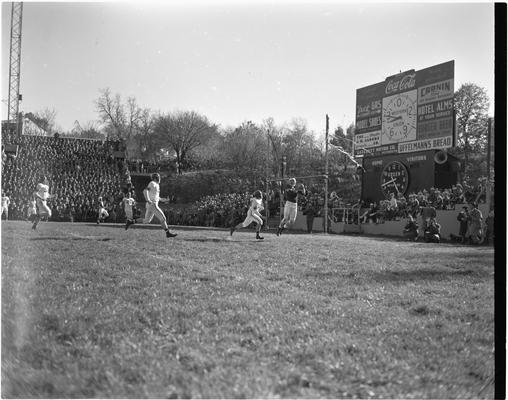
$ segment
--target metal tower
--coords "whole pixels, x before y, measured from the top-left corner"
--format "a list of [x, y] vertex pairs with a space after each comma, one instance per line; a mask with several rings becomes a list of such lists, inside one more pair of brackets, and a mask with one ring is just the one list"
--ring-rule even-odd
[[19, 122], [19, 102], [21, 98], [19, 91], [20, 79], [21, 51], [21, 42], [22, 20], [23, 2], [12, 2], [11, 23], [10, 48], [9, 84], [8, 105], [8, 114], [7, 119], [10, 124], [16, 126], [16, 136], [19, 132], [18, 128]]

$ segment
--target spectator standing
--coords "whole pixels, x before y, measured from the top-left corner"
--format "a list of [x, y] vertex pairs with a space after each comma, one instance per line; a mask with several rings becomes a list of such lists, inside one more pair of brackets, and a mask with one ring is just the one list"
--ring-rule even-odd
[[416, 194], [413, 193], [409, 195], [409, 203], [408, 201], [409, 212], [415, 220], [420, 212], [420, 204], [419, 202]]
[[391, 220], [395, 219], [397, 212], [398, 208], [397, 199], [395, 196], [395, 193], [391, 192], [393, 193], [390, 193], [390, 198], [387, 202], [386, 213], [386, 220]]
[[378, 223], [379, 211], [379, 207], [377, 203], [375, 202], [371, 204], [368, 212], [367, 219], [368, 220], [375, 223], [376, 224]]
[[469, 229], [467, 235], [472, 244], [480, 244], [482, 236], [482, 225], [483, 217], [481, 212], [478, 208], [478, 203], [472, 203], [471, 206], [472, 208], [469, 214]]
[[306, 216], [307, 229], [307, 233], [312, 234], [313, 225], [315, 217], [317, 213], [317, 207], [315, 203], [315, 199], [312, 195], [307, 202], [302, 214]]
[[484, 244], [489, 245], [489, 244], [493, 244], [494, 236], [494, 210], [492, 209], [485, 220], [486, 227], [485, 231]]
[[462, 243], [466, 243], [467, 234], [468, 232], [469, 214], [468, 207], [463, 205], [462, 209], [457, 216], [457, 220], [459, 221], [459, 235], [461, 239]]

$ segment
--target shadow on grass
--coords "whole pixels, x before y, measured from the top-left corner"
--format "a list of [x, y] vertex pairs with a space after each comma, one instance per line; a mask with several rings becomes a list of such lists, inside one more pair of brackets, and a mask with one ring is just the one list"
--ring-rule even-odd
[[226, 242], [231, 241], [226, 238], [208, 237], [187, 238], [183, 238], [182, 236], [181, 240], [192, 242]]
[[420, 236], [416, 242], [410, 241], [405, 238], [397, 236], [378, 235], [362, 234], [340, 234], [343, 236], [347, 236], [363, 238], [367, 238], [374, 241], [387, 242], [401, 242], [409, 244], [413, 244], [422, 246], [426, 246], [434, 248], [442, 247], [465, 248], [474, 248], [475, 250], [486, 251], [493, 251], [493, 246], [481, 244], [481, 245], [464, 244], [453, 241], [446, 238], [442, 238], [440, 243], [435, 243], [427, 242]]
[[29, 238], [29, 240], [34, 241], [55, 240], [69, 241], [82, 240], [88, 240], [105, 241], [109, 241], [113, 239], [106, 237], [81, 236], [72, 236], [68, 237], [58, 236], [42, 236], [40, 237], [35, 237]]
[[[210, 227], [194, 226], [185, 226], [168, 224], [168, 226], [171, 230], [182, 231], [210, 231], [225, 232], [229, 232], [229, 228]], [[84, 225], [92, 227], [101, 228], [110, 228], [125, 229], [125, 223], [103, 223], [99, 224], [93, 223], [85, 223]], [[150, 229], [160, 230], [162, 229], [161, 225], [157, 223], [144, 224], [139, 222], [130, 226], [128, 230], [137, 229], [143, 229], [152, 230]]]
[[368, 273], [369, 278], [371, 278], [376, 282], [399, 282], [423, 280], [428, 281], [441, 281], [444, 279], [449, 279], [460, 278], [467, 276], [485, 278], [491, 278], [491, 273], [484, 270], [464, 269], [449, 267], [449, 270], [423, 269], [416, 269], [413, 271], [388, 271], [372, 272]]
[[263, 240], [251, 239], [232, 239], [230, 235], [223, 237], [193, 237], [195, 238], [187, 237], [181, 237], [181, 240], [191, 242], [214, 242], [229, 243], [227, 242], [234, 243], [261, 243], [265, 241]]

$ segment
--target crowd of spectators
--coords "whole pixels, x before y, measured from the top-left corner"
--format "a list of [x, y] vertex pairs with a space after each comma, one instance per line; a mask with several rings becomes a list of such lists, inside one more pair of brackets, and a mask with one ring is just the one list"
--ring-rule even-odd
[[169, 207], [163, 209], [169, 225], [203, 226], [212, 227], [230, 227], [235, 224], [244, 219], [246, 214], [252, 193], [248, 192], [242, 193], [233, 193], [204, 196], [190, 207], [181, 209]]
[[[42, 176], [48, 179], [52, 197], [48, 203], [53, 213], [51, 220], [60, 221], [91, 222], [97, 219], [97, 200], [100, 195], [109, 214], [108, 222], [123, 222], [125, 217], [120, 203], [125, 189], [129, 189], [135, 198], [136, 192], [131, 181], [130, 171], [141, 172], [154, 172], [160, 167], [156, 164], [128, 163], [121, 159], [115, 159], [113, 155], [120, 148], [117, 142], [60, 137], [24, 136], [15, 138], [19, 150], [16, 156], [2, 155], [2, 195], [10, 197], [9, 219], [27, 219], [34, 191]], [[439, 210], [454, 210], [456, 205], [484, 202], [486, 197], [486, 179], [482, 178], [473, 185], [464, 182], [447, 189], [432, 188], [407, 195], [392, 196], [388, 199], [366, 205], [359, 201], [355, 204], [348, 204], [333, 191], [329, 194], [328, 203], [330, 221], [356, 223], [381, 223], [392, 220], [415, 219], [421, 214], [421, 210], [429, 207]], [[164, 208], [169, 224], [216, 227], [229, 227], [244, 219], [247, 211], [250, 197], [254, 190], [261, 189], [264, 193], [265, 206], [270, 216], [274, 217], [279, 214], [281, 202], [281, 188], [277, 184], [271, 185], [267, 193], [264, 181], [217, 174], [206, 179], [216, 189], [223, 189], [222, 193], [201, 196], [191, 207], [175, 208], [170, 205]], [[325, 192], [322, 184], [311, 184], [307, 187], [308, 195], [299, 199], [299, 210], [313, 216], [322, 216], [325, 205]], [[141, 216], [142, 207], [135, 209], [137, 216]], [[145, 200], [137, 198], [138, 205], [142, 205]]]
[[44, 175], [48, 180], [52, 197], [48, 203], [53, 213], [51, 220], [60, 221], [92, 221], [96, 219], [97, 211], [96, 201], [100, 195], [105, 201], [107, 207], [112, 210], [114, 215], [116, 211], [114, 205], [120, 194], [121, 180], [121, 171], [111, 154], [111, 148], [110, 143], [94, 140], [40, 136], [29, 136], [23, 135], [15, 140], [18, 147], [18, 152], [16, 156], [8, 156], [4, 161], [2, 171], [2, 193], [10, 197], [10, 219], [25, 219], [37, 184]]
[[427, 191], [425, 189], [416, 193], [409, 193], [407, 197], [401, 194], [398, 196], [392, 195], [390, 199], [370, 203], [368, 207], [362, 207], [360, 218], [360, 222], [364, 223], [368, 222], [379, 223], [386, 221], [406, 219], [411, 214], [415, 219], [422, 207], [432, 207], [438, 210], [455, 210], [456, 204], [462, 204], [481, 203], [486, 201], [486, 178], [480, 178], [475, 186], [473, 186], [465, 182], [454, 185], [450, 188], [445, 189], [431, 188]]
[[[411, 216], [415, 221], [421, 214], [423, 209], [448, 210], [454, 210], [456, 205], [485, 200], [484, 183], [483, 178], [476, 187], [465, 184], [458, 184], [449, 189], [442, 189], [433, 188], [404, 196], [393, 196], [389, 199], [376, 203], [372, 203], [366, 208], [360, 200], [354, 204], [347, 203], [333, 191], [329, 194], [328, 203], [330, 221], [339, 222], [358, 223], [358, 219], [363, 223], [382, 223], [386, 221], [406, 219]], [[229, 227], [244, 217], [248, 207], [250, 196], [253, 190], [245, 191], [240, 194], [233, 193], [204, 196], [191, 207], [186, 209], [174, 210], [170, 208], [166, 211], [169, 223], [176, 224], [222, 227]], [[307, 196], [299, 198], [298, 209], [306, 215], [324, 216], [325, 198], [325, 190], [320, 184], [307, 187]], [[278, 216], [280, 211], [280, 190], [276, 188], [264, 193], [265, 204], [270, 216]], [[249, 183], [241, 181], [242, 188]], [[256, 188], [263, 189], [259, 184]]]

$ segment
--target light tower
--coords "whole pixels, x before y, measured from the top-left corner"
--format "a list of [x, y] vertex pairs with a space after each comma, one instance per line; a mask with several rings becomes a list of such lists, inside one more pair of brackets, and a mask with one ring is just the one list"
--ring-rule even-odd
[[10, 127], [15, 127], [15, 135], [19, 134], [19, 101], [21, 100], [21, 96], [19, 92], [20, 80], [21, 50], [22, 16], [23, 6], [23, 2], [12, 2], [11, 21], [10, 50], [9, 79], [8, 110], [7, 120]]

